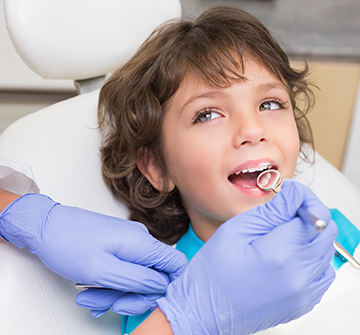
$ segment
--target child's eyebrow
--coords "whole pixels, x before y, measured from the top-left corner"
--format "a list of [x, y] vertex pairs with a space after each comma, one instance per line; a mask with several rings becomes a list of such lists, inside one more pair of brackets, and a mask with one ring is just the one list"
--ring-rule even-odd
[[286, 91], [287, 93], [287, 89], [286, 87], [283, 83], [279, 82], [269, 82], [267, 83], [261, 83], [257, 88], [258, 91], [267, 91], [273, 89], [281, 89]]
[[181, 108], [181, 111], [183, 111], [185, 107], [189, 105], [195, 101], [201, 99], [211, 99], [227, 95], [224, 92], [220, 90], [215, 90], [213, 91], [208, 91], [197, 95], [193, 95], [189, 100], [185, 102]]

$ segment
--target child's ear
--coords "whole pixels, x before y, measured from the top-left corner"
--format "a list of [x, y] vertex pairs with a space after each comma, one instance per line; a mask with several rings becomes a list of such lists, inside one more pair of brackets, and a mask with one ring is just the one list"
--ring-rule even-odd
[[[164, 191], [164, 183], [165, 177], [159, 163], [155, 158], [153, 151], [146, 148], [139, 150], [138, 154], [140, 159], [137, 164], [137, 167], [147, 180], [151, 183], [153, 187], [159, 191]], [[168, 178], [168, 192], [174, 189], [175, 185], [172, 180]]]

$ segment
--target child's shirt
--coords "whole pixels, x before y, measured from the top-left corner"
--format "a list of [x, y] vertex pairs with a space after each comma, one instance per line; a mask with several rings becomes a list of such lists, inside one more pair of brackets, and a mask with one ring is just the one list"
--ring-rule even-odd
[[[342, 213], [335, 209], [330, 210], [332, 218], [338, 226], [338, 235], [336, 239], [349, 253], [353, 255], [356, 248], [360, 242], [360, 232]], [[176, 246], [176, 249], [184, 253], [189, 261], [191, 260], [196, 253], [205, 243], [197, 237], [192, 228], [191, 223], [188, 231], [181, 237]], [[132, 331], [143, 321], [150, 315], [151, 311], [150, 310], [143, 314], [136, 316], [122, 316], [122, 334], [128, 334]], [[259, 333], [273, 335], [288, 334], [286, 327], [305, 318], [304, 316], [299, 319], [291, 322], [285, 325], [281, 325]], [[335, 255], [330, 264], [338, 271], [342, 265], [347, 262], [339, 256]], [[355, 271], [358, 271], [359, 279], [358, 285], [359, 287], [359, 298], [360, 296], [360, 271], [355, 269]], [[293, 329], [291, 333], [298, 334], [298, 330]], [[357, 314], [360, 313], [360, 298], [359, 300], [359, 309], [357, 309]], [[315, 332], [306, 334], [319, 334], [316, 330]], [[357, 331], [360, 335], [360, 326]], [[338, 307], [334, 306], [332, 307], [335, 309]]]

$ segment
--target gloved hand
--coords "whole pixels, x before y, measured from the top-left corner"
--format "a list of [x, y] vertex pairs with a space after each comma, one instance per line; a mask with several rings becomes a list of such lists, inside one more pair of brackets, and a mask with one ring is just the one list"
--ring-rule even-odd
[[[270, 201], [262, 206], [256, 207], [235, 217], [224, 223], [196, 254], [180, 278], [170, 284], [165, 298], [158, 299], [158, 305], [169, 321], [174, 335], [201, 334], [249, 334], [293, 320], [310, 311], [320, 300], [335, 278], [335, 272], [329, 264], [334, 254], [333, 242], [337, 234], [337, 229], [327, 209], [308, 188], [294, 181], [285, 181], [280, 192]], [[300, 205], [304, 205], [311, 213], [327, 222], [327, 226], [320, 234], [311, 223], [303, 222], [296, 214]]]
[[[117, 294], [127, 301], [130, 314], [138, 314], [148, 309], [156, 299], [164, 294], [170, 281], [178, 277], [187, 264], [186, 256], [174, 249], [160, 242], [151, 236], [145, 226], [139, 223], [124, 220], [99, 214], [73, 207], [63, 206], [44, 195], [32, 194], [27, 194], [14, 201], [0, 213], [0, 235], [15, 245], [20, 248], [29, 247], [30, 251], [39, 256], [45, 266], [62, 276], [79, 283], [111, 288], [119, 291], [111, 290], [112, 294]], [[112, 305], [104, 307], [104, 300], [108, 299], [107, 290], [101, 290], [96, 314], [104, 313]]]

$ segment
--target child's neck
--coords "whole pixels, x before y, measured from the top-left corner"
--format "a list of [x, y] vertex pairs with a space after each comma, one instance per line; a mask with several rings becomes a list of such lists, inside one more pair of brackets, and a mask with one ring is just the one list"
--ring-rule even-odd
[[192, 222], [192, 227], [194, 232], [198, 238], [205, 242], [214, 234], [218, 227], [218, 226], [210, 224], [202, 223]]

